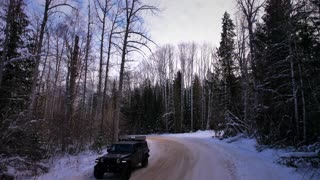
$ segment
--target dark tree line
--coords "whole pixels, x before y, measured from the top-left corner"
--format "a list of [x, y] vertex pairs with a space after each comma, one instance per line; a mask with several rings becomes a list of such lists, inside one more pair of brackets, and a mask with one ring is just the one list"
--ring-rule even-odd
[[[275, 144], [298, 145], [319, 142], [320, 118], [320, 5], [318, 0], [260, 0], [235, 0], [238, 10], [237, 19], [233, 20], [227, 12], [223, 14], [220, 47], [214, 48], [208, 43], [198, 44], [194, 42], [158, 46], [148, 58], [144, 58], [151, 50], [148, 44], [153, 43], [143, 29], [143, 16], [146, 11], [156, 12], [158, 8], [146, 4], [141, 0], [88, 0], [88, 7], [80, 8], [77, 1], [53, 0], [37, 1], [40, 10], [33, 13], [26, 13], [30, 8], [25, 0], [2, 0], [0, 6], [0, 159], [17, 156], [25, 157], [34, 161], [51, 155], [57, 152], [75, 153], [89, 147], [97, 149], [118, 139], [119, 134], [129, 134], [175, 132], [187, 132], [212, 128], [225, 137], [241, 133], [254, 137], [262, 144]], [[138, 68], [134, 68], [128, 63], [142, 57]], [[9, 162], [1, 161], [0, 168], [5, 167]]]
[[267, 1], [265, 9], [266, 13], [263, 17], [263, 22], [259, 24], [255, 33], [254, 45], [256, 61], [255, 71], [255, 75], [258, 82], [256, 89], [259, 95], [258, 101], [259, 105], [256, 109], [257, 116], [256, 121], [262, 143], [269, 143], [273, 141], [282, 140], [292, 143], [305, 143], [318, 141], [319, 135], [319, 94], [318, 90], [319, 84], [319, 34], [319, 10], [315, 1], [299, 1], [294, 3], [289, 1]]
[[[269, 0], [265, 2], [253, 0], [237, 1], [239, 9], [238, 13], [240, 18], [236, 20], [236, 25], [228, 13], [223, 14], [221, 39], [219, 48], [206, 50], [205, 46], [192, 43], [181, 43], [176, 47], [169, 45], [158, 48], [144, 68], [146, 75], [142, 76], [145, 81], [135, 86], [134, 90], [127, 92], [130, 94], [124, 109], [124, 114], [129, 123], [134, 125], [134, 133], [169, 132], [186, 132], [207, 129], [223, 130], [226, 137], [238, 133], [243, 133], [255, 136], [260, 144], [290, 144], [297, 145], [313, 143], [319, 140], [320, 125], [319, 120], [319, 84], [320, 48], [319, 19], [319, 1], [299, 1]], [[175, 58], [170, 58], [171, 50], [176, 54]], [[169, 63], [173, 63], [175, 68], [171, 69]], [[260, 12], [263, 6], [265, 13]], [[204, 53], [209, 58], [203, 58]], [[259, 12], [262, 19], [258, 19]], [[151, 103], [146, 106], [145, 101]], [[174, 77], [169, 75], [175, 73]]]
[[7, 166], [17, 166], [28, 169], [32, 166], [35, 173], [46, 170], [42, 165], [37, 165], [38, 160], [50, 157], [57, 153], [76, 153], [88, 148], [99, 150], [104, 146], [118, 140], [118, 135], [126, 133], [123, 128], [127, 124], [122, 122], [120, 111], [125, 95], [124, 91], [128, 88], [127, 84], [130, 67], [128, 63], [135, 54], [143, 54], [150, 50], [148, 43], [152, 41], [144, 30], [142, 14], [148, 11], [155, 13], [157, 8], [140, 0], [94, 0], [86, 1], [87, 7], [82, 6], [83, 2], [68, 0], [48, 0], [36, 1], [14, 0], [2, 0], [0, 4], [0, 145], [0, 174], [6, 171]]

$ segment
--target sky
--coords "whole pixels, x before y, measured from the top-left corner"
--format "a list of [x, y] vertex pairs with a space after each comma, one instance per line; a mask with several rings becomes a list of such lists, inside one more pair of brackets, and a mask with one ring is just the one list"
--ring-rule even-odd
[[[218, 46], [220, 40], [222, 17], [225, 11], [228, 11], [234, 20], [235, 4], [234, 0], [151, 0], [156, 1], [156, 5], [159, 5], [161, 11], [156, 15], [147, 15], [145, 18], [145, 26], [149, 32], [149, 34], [154, 41], [159, 45], [170, 43], [171, 44], [177, 44], [181, 42], [186, 42], [193, 41], [201, 43], [202, 42], [207, 42], [212, 44]], [[150, 0], [145, 1], [150, 2]]]
[[[168, 44], [177, 44], [181, 42], [187, 42], [194, 41], [199, 43], [206, 42], [217, 46], [219, 45], [221, 30], [222, 17], [225, 11], [228, 11], [231, 15], [232, 19], [234, 19], [234, 12], [236, 11], [235, 4], [235, 0], [142, 0], [147, 4], [158, 6], [160, 10], [156, 15], [148, 14], [144, 16], [145, 23], [145, 27], [151, 39], [159, 45]], [[80, 3], [81, 7], [87, 7], [88, 0], [76, 0]], [[37, 2], [40, 1], [42, 5], [44, 0], [27, 0], [31, 5], [33, 1]]]

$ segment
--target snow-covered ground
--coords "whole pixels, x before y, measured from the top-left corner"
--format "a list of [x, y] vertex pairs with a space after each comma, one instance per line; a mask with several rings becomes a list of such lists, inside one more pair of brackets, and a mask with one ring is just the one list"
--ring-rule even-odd
[[237, 176], [236, 179], [241, 179], [246, 180], [253, 179], [297, 179], [301, 180], [308, 179], [320, 179], [320, 169], [316, 169], [300, 168], [299, 169], [291, 168], [279, 164], [280, 157], [286, 156], [288, 154], [287, 150], [281, 149], [266, 149], [260, 152], [256, 150], [257, 143], [255, 139], [241, 138], [231, 143], [228, 143], [230, 139], [220, 140], [211, 137], [215, 135], [215, 131], [198, 131], [193, 133], [171, 134], [166, 134], [163, 136], [182, 138], [184, 139], [189, 138], [193, 139], [198, 138], [197, 141], [204, 143], [212, 149], [219, 150], [220, 156], [224, 156], [224, 160], [228, 160], [234, 164], [237, 172]]
[[[60, 157], [56, 157], [50, 160], [49, 166], [50, 168], [49, 172], [45, 174], [31, 178], [31, 179], [44, 180], [51, 180], [72, 179], [88, 179], [93, 178], [92, 170], [94, 165], [95, 165], [95, 159], [103, 154], [107, 154], [106, 149], [104, 149], [101, 154], [96, 153], [98, 152], [92, 151], [86, 151], [76, 156], [68, 155], [67, 155]], [[86, 175], [88, 176], [84, 176], [84, 174]]]
[[[212, 138], [214, 131], [199, 131], [194, 133], [174, 134], [152, 135], [148, 137], [148, 143], [150, 148], [151, 154], [148, 168], [138, 169], [133, 172], [131, 179], [151, 179], [155, 180], [160, 179], [192, 179], [197, 180], [228, 179], [251, 180], [263, 179], [270, 180], [277, 180], [288, 179], [292, 180], [299, 179], [310, 179], [310, 172], [306, 174], [302, 172], [276, 163], [280, 156], [285, 151], [281, 150], [274, 150], [268, 149], [261, 152], [257, 152], [255, 147], [257, 143], [254, 139], [249, 139], [243, 138], [232, 143], [228, 143]], [[70, 156], [58, 157], [52, 160], [49, 173], [31, 179], [43, 179], [48, 180], [55, 179], [93, 179], [93, 167], [95, 163], [95, 159], [100, 155], [94, 152], [87, 151], [77, 156]], [[314, 176], [313, 179], [318, 179], [320, 176]]]

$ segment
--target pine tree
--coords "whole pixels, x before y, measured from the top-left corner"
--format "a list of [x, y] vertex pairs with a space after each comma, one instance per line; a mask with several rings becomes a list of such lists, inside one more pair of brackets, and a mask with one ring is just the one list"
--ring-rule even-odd
[[[19, 113], [25, 110], [27, 104], [28, 96], [30, 92], [31, 81], [32, 73], [32, 69], [34, 65], [32, 59], [26, 59], [20, 58], [26, 55], [25, 53], [32, 51], [32, 40], [30, 36], [30, 31], [28, 28], [29, 23], [28, 18], [24, 12], [23, 9], [25, 5], [22, 0], [15, 0], [9, 2], [7, 15], [4, 19], [12, 19], [7, 22], [8, 30], [6, 34], [7, 38], [7, 47], [3, 47], [4, 52], [1, 52], [5, 64], [3, 74], [2, 82], [0, 97], [1, 100], [0, 105], [0, 111], [4, 113], [3, 118]], [[13, 61], [15, 58], [20, 60]], [[11, 11], [15, 12], [10, 15], [10, 14]]]
[[320, 127], [318, 118], [320, 115], [319, 110], [320, 108], [318, 91], [316, 87], [319, 86], [319, 82], [320, 76], [318, 70], [320, 67], [319, 55], [320, 55], [319, 22], [319, 14], [320, 2], [312, 1], [311, 2], [305, 1], [298, 1], [294, 6], [294, 11], [292, 19], [293, 23], [294, 31], [293, 41], [295, 46], [294, 55], [297, 65], [298, 82], [299, 84], [298, 89], [299, 99], [301, 103], [299, 108], [301, 116], [302, 135], [303, 142], [306, 143], [314, 142], [318, 133], [319, 135]]
[[223, 87], [221, 82], [219, 79], [220, 74], [218, 70], [214, 71], [216, 72], [208, 72], [208, 73], [205, 86], [208, 101], [207, 104], [207, 114], [206, 129], [212, 128], [219, 131], [219, 130], [223, 130], [225, 122], [224, 119], [224, 109], [225, 105], [222, 101], [224, 96], [223, 92]]
[[265, 11], [266, 13], [263, 18], [264, 23], [257, 28], [255, 41], [257, 69], [255, 73], [257, 76], [258, 84], [259, 102], [257, 123], [261, 143], [270, 143], [279, 140], [284, 137], [299, 137], [299, 118], [297, 89], [297, 81], [296, 64], [293, 51], [293, 42], [292, 35], [294, 34], [292, 26], [292, 20], [290, 16], [292, 12], [292, 5], [290, 1], [282, 0], [267, 0]]
[[[42, 144], [39, 129], [40, 124], [39, 121], [27, 119], [24, 113], [28, 106], [27, 102], [31, 91], [32, 79], [32, 71], [34, 66], [33, 59], [28, 57], [29, 52], [33, 52], [33, 46], [34, 42], [31, 36], [31, 32], [28, 27], [29, 23], [28, 17], [24, 11], [25, 7], [25, 4], [23, 0], [10, 0], [5, 8], [7, 8], [5, 17], [6, 21], [6, 25], [5, 40], [1, 38], [1, 42], [8, 41], [0, 45], [4, 45], [0, 53], [2, 62], [4, 62], [3, 76], [0, 91], [0, 136], [3, 137], [0, 141], [0, 151], [5, 156], [15, 156], [19, 155], [23, 157], [31, 158], [33, 160], [40, 160], [44, 155], [43, 149], [41, 148]], [[13, 125], [16, 128], [8, 128]]]
[[182, 124], [180, 123], [181, 119], [181, 113], [182, 115], [181, 108], [182, 104], [181, 95], [181, 86], [182, 76], [180, 71], [178, 71], [175, 78], [174, 83], [174, 118], [174, 132], [181, 132], [182, 130]]
[[195, 129], [202, 129], [204, 126], [201, 121], [201, 87], [200, 80], [198, 76], [196, 74], [193, 81], [192, 89], [193, 87], [193, 103], [194, 103], [193, 107], [194, 121], [194, 125]]
[[235, 69], [234, 56], [234, 51], [235, 47], [234, 38], [236, 35], [234, 31], [235, 27], [235, 26], [228, 13], [226, 11], [223, 16], [222, 23], [222, 29], [220, 45], [218, 52], [219, 60], [221, 71], [224, 93], [224, 101], [225, 111], [228, 110], [232, 110], [232, 101], [235, 96], [235, 87], [234, 89], [235, 81], [235, 77], [234, 73]]

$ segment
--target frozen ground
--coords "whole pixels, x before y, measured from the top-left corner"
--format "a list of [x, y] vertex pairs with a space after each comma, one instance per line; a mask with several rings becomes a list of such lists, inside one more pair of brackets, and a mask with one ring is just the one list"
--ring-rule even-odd
[[[34, 177], [31, 179], [44, 180], [59, 180], [66, 179], [64, 180], [71, 179], [88, 179], [93, 178], [93, 167], [95, 164], [95, 159], [99, 156], [101, 156], [97, 153], [92, 151], [87, 151], [75, 156], [68, 155], [60, 157], [57, 157], [51, 160], [49, 167], [50, 167], [49, 173], [40, 176]], [[103, 154], [108, 153], [104, 149], [102, 153]]]
[[[268, 150], [261, 152], [255, 151], [255, 140], [251, 139], [241, 139], [230, 144], [213, 138], [214, 131], [200, 131], [195, 133], [156, 135], [148, 136], [148, 143], [151, 151], [150, 154], [149, 164], [147, 168], [136, 168], [132, 174], [131, 179], [136, 180], [183, 180], [181, 179], [190, 180], [231, 180], [235, 179], [240, 180], [278, 180], [288, 179], [292, 180], [309, 179], [309, 177], [300, 172], [298, 173], [295, 169], [286, 167], [275, 163], [282, 151]], [[43, 179], [47, 180], [54, 179], [94, 179], [92, 174], [95, 159], [99, 156], [97, 153], [90, 152], [86, 152], [76, 156], [69, 156], [57, 158], [52, 163], [50, 172], [41, 176], [31, 179]], [[106, 175], [104, 179], [117, 179], [118, 177], [114, 175]]]

